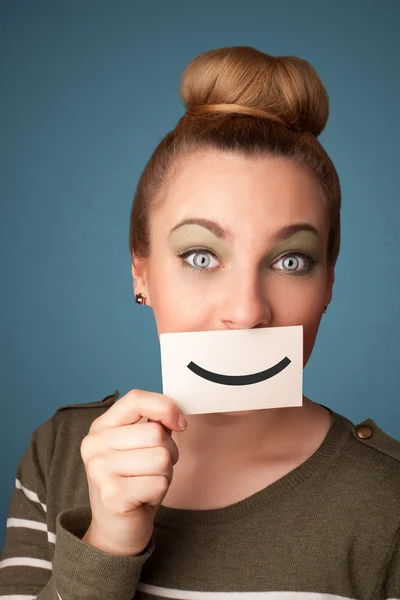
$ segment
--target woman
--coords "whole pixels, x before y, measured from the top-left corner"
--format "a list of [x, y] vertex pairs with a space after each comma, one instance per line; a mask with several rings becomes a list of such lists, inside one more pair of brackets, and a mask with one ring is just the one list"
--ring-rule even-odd
[[[321, 598], [386, 599], [400, 596], [400, 443], [382, 432], [371, 419], [358, 426], [333, 411], [304, 397], [302, 407], [194, 415], [181, 415], [174, 401], [164, 395], [133, 389], [116, 403], [117, 393], [102, 402], [65, 406], [34, 432], [31, 443], [18, 468], [0, 574], [0, 598], [78, 599], [185, 598]], [[322, 315], [331, 301], [335, 266], [340, 246], [340, 187], [335, 168], [317, 139], [328, 118], [328, 96], [312, 65], [295, 57], [272, 57], [249, 47], [219, 49], [198, 56], [185, 71], [180, 90], [187, 110], [173, 131], [162, 140], [146, 167], [138, 185], [131, 213], [130, 245], [136, 302], [152, 307], [159, 333], [303, 325], [304, 335], [304, 367], [310, 357]]]

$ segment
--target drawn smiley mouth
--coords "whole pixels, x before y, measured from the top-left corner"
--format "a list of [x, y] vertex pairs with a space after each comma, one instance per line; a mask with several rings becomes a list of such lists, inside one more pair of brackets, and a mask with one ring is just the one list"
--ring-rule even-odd
[[215, 373], [204, 369], [192, 361], [187, 366], [187, 368], [197, 375], [207, 380], [218, 384], [235, 386], [248, 385], [264, 381], [275, 376], [284, 370], [291, 362], [286, 356], [285, 358], [275, 365], [261, 372], [245, 375], [234, 376]]

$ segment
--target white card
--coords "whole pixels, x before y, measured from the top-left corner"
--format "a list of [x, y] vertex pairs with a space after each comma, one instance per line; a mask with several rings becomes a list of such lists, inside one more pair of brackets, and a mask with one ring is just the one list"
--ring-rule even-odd
[[184, 414], [195, 414], [236, 411], [298, 406], [303, 404], [302, 384], [303, 368], [303, 326], [289, 326], [243, 330], [231, 330], [169, 333], [160, 335], [163, 393], [173, 399]]

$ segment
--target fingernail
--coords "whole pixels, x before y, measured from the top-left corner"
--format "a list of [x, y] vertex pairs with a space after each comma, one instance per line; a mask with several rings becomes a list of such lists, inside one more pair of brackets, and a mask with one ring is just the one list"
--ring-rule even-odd
[[187, 427], [187, 422], [184, 416], [181, 413], [180, 417], [179, 415], [178, 424], [181, 430], [184, 431]]

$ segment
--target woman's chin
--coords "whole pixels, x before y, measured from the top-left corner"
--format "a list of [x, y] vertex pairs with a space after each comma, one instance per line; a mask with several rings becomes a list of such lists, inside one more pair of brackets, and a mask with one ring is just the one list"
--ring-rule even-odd
[[224, 414], [230, 416], [239, 416], [237, 417], [243, 416], [247, 416], [255, 412], [254, 410], [243, 410], [241, 411], [231, 411], [223, 413], [216, 413], [219, 414]]
[[[205, 417], [208, 422], [211, 418], [211, 423], [214, 417], [220, 419], [233, 417], [231, 418], [239, 418], [248, 417], [259, 411], [265, 409], [257, 409], [259, 410], [254, 410], [232, 411], [217, 412], [207, 413], [201, 413], [197, 415], [200, 417]], [[190, 419], [190, 415], [189, 416]]]

